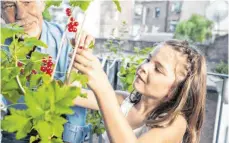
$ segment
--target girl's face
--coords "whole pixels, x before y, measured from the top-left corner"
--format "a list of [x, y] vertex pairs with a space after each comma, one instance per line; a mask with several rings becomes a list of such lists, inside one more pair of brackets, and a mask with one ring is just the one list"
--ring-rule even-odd
[[149, 54], [148, 58], [146, 59], [144, 63], [141, 64], [137, 70], [136, 75], [136, 77], [134, 81], [134, 88], [140, 93], [145, 96], [151, 97], [157, 100], [160, 100], [167, 96], [168, 98], [169, 96], [168, 92], [169, 93], [172, 89], [175, 82], [175, 80], [182, 80], [186, 74], [185, 65], [186, 61], [186, 57], [183, 56], [172, 48], [166, 45], [160, 44], [162, 45], [157, 46], [153, 52]]

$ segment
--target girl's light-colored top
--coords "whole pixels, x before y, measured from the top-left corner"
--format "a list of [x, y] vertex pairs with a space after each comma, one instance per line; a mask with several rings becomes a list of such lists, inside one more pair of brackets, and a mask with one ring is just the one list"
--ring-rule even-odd
[[[125, 117], [127, 117], [128, 114], [130, 110], [133, 106], [134, 104], [130, 102], [129, 97], [127, 97], [122, 103], [120, 109], [121, 107], [121, 110]], [[144, 123], [144, 125], [140, 127], [133, 130], [133, 131], [138, 139], [138, 137], [139, 137], [143, 134], [149, 130], [149, 129]], [[108, 132], [104, 132], [102, 135], [103, 139], [104, 139], [105, 143], [110, 143], [109, 140], [107, 133]]]

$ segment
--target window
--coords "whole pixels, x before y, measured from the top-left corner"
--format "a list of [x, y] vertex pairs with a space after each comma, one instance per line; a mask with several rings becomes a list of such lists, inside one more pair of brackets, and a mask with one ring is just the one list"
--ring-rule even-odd
[[181, 11], [181, 3], [179, 2], [173, 2], [171, 8], [171, 12], [173, 12], [180, 13]]
[[155, 10], [155, 18], [158, 18], [160, 15], [160, 8], [156, 7]]
[[134, 12], [136, 16], [141, 16], [142, 15], [142, 11], [143, 7], [141, 4], [139, 4], [135, 6]]
[[169, 32], [175, 32], [177, 23], [179, 22], [176, 21], [170, 21], [169, 30]]

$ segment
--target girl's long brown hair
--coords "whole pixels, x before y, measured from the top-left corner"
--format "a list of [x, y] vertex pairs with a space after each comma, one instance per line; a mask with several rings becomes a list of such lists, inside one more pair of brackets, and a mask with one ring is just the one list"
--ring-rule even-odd
[[[200, 138], [200, 133], [204, 118], [205, 110], [206, 86], [206, 68], [205, 57], [198, 52], [194, 49], [190, 47], [187, 41], [170, 40], [165, 42], [165, 46], [169, 46], [179, 52], [183, 55], [187, 57], [187, 67], [184, 67], [188, 70], [184, 80], [180, 81], [176, 80], [175, 87], [169, 94], [171, 95], [171, 99], [168, 101], [162, 103], [153, 110], [149, 115], [146, 121], [146, 125], [151, 128], [160, 127], [164, 127], [168, 126], [173, 122], [177, 115], [182, 114], [186, 118], [187, 122], [187, 127], [186, 132], [183, 138], [183, 143], [198, 143]], [[141, 94], [139, 93], [129, 95], [131, 103], [138, 103], [141, 99]]]

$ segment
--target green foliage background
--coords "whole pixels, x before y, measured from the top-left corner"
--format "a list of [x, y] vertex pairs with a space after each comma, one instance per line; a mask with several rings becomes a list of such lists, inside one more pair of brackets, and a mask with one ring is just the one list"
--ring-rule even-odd
[[182, 21], [177, 25], [175, 33], [175, 38], [183, 40], [187, 40], [191, 42], [204, 42], [204, 41], [212, 36], [212, 31], [211, 33], [213, 26], [213, 22], [207, 19], [203, 16], [195, 14], [193, 14], [190, 19], [189, 19], [186, 21]]

